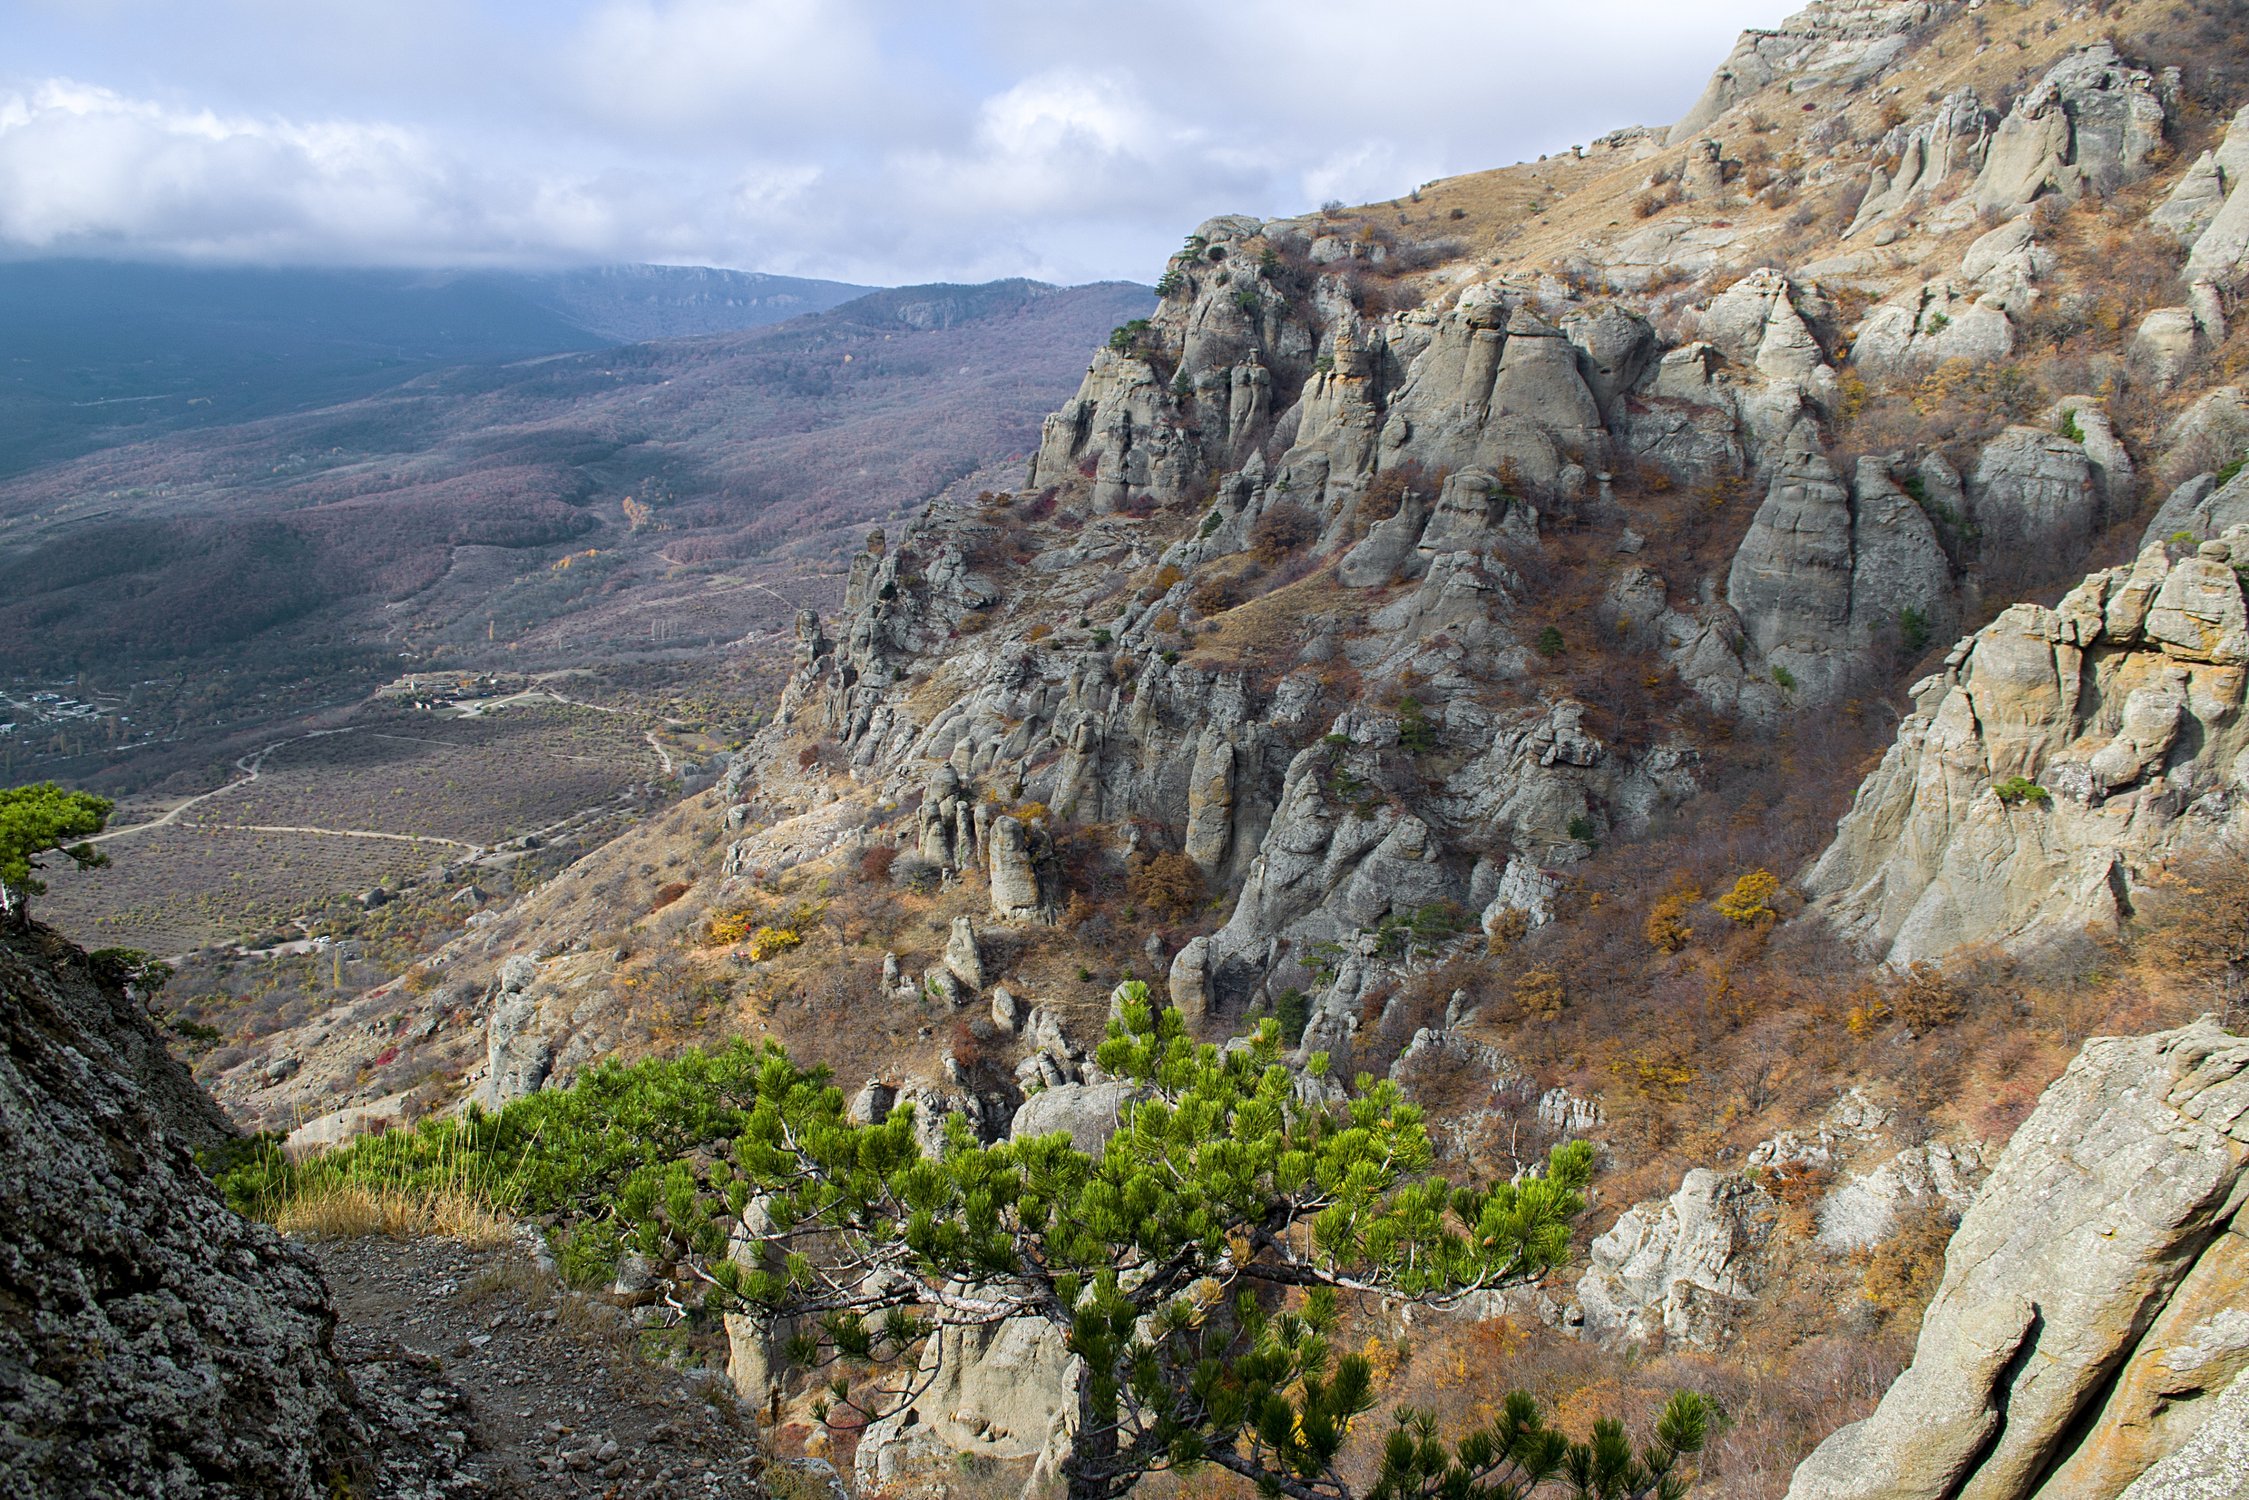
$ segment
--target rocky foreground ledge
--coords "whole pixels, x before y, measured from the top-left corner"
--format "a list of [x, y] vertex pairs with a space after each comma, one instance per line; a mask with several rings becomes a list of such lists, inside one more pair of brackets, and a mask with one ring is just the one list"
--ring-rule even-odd
[[2148, 1037], [2093, 1040], [2042, 1097], [1949, 1243], [1943, 1281], [1923, 1320], [1915, 1360], [1870, 1418], [1834, 1433], [1795, 1472], [1789, 1500], [2104, 1500], [2212, 1500], [2249, 1491], [2249, 1247], [2249, 1041], [2205, 1020]]

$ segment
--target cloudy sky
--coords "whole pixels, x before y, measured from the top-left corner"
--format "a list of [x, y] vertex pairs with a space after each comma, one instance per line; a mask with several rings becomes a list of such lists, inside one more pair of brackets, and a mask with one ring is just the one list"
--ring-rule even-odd
[[1429, 178], [1536, 157], [1630, 123], [1664, 123], [1684, 112], [1741, 27], [1770, 24], [1794, 6], [1777, 0], [605, 0], [0, 0], [0, 255], [103, 255], [221, 262], [422, 265], [662, 260], [886, 283], [1027, 274], [1060, 281], [1153, 276], [1186, 229], [1213, 212], [1296, 213], [1329, 199], [1392, 197]]

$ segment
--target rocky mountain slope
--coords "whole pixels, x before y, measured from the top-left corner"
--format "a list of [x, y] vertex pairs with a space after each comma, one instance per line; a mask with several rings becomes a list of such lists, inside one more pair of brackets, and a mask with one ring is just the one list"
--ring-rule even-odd
[[[773, 720], [712, 788], [432, 953], [418, 980], [361, 999], [357, 1027], [306, 1027], [212, 1078], [230, 1106], [260, 1119], [365, 1124], [373, 1067], [427, 1066], [418, 1107], [564, 1086], [594, 1060], [760, 1030], [829, 1065], [869, 1118], [905, 1099], [991, 1139], [1033, 1123], [1099, 1132], [1118, 1100], [1090, 1058], [1117, 979], [1150, 979], [1212, 1040], [1271, 1015], [1310, 1057], [1405, 1082], [1467, 1170], [1508, 1173], [1566, 1134], [1602, 1145], [1602, 1202], [1571, 1274], [1507, 1302], [1519, 1368], [1574, 1370], [1572, 1392], [1658, 1377], [1733, 1391], [1750, 1412], [1712, 1460], [1715, 1493], [1776, 1495], [1813, 1442], [1872, 1407], [1927, 1309], [1919, 1374], [1800, 1478], [1803, 1493], [2108, 1494], [2193, 1447], [2173, 1372], [2234, 1204], [2228, 1033], [2189, 1021], [2223, 995], [2224, 960], [2150, 961], [2175, 864], [2225, 846], [2241, 798], [2245, 405], [2237, 174], [2249, 63], [2227, 5], [1831, 1], [1744, 39], [1686, 121], [1349, 211], [1201, 224], [1164, 271], [1154, 316], [1120, 325], [1044, 431], [1019, 488], [940, 500], [855, 552], [841, 610], [798, 614], [796, 667]], [[863, 1435], [861, 1476], [896, 1481], [988, 1440], [1026, 1468], [1047, 1440], [1019, 1378], [1044, 1356], [1007, 1346], [997, 1374], [961, 1351], [938, 1384], [1016, 1401]], [[2062, 1183], [2107, 1251], [2048, 1261], [2011, 1239]], [[1400, 1398], [1439, 1392], [1470, 1331], [1420, 1323]], [[1959, 1440], [1911, 1482], [1849, 1453], [1904, 1464], [1921, 1414]], [[2041, 1360], [2080, 1315], [2103, 1331], [2064, 1391]], [[1922, 1410], [1984, 1345], [1984, 1406]], [[2159, 1033], [2095, 1045], [2034, 1112], [2040, 1090], [2093, 1033]], [[2140, 1180], [2202, 1182], [2180, 1206], [2141, 1201]], [[756, 1397], [772, 1372], [748, 1339], [736, 1375]]]
[[0, 1489], [11, 1495], [314, 1495], [371, 1478], [378, 1467], [367, 1406], [329, 1347], [335, 1319], [325, 1286], [306, 1252], [228, 1211], [189, 1153], [232, 1134], [160, 1041], [139, 1000], [89, 972], [84, 954], [39, 931], [0, 939], [0, 1026], [6, 1041], [0, 1072], [0, 1341]]

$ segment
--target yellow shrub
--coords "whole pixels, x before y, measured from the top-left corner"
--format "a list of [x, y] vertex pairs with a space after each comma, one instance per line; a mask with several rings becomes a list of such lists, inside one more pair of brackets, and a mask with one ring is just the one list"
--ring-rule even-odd
[[718, 914], [712, 918], [707, 929], [708, 940], [713, 945], [730, 945], [740, 942], [751, 931], [755, 921], [755, 915], [746, 909]]
[[760, 962], [801, 945], [804, 939], [801, 933], [792, 927], [761, 926], [750, 935], [748, 946], [748, 955], [752, 962]]
[[1721, 915], [1740, 925], [1751, 925], [1774, 920], [1778, 915], [1770, 903], [1781, 887], [1777, 877], [1767, 870], [1757, 869], [1741, 877], [1727, 894], [1718, 899], [1716, 906]]
[[1649, 944], [1659, 952], [1667, 954], [1677, 953], [1692, 939], [1694, 929], [1683, 920], [1702, 897], [1701, 889], [1683, 875], [1675, 879], [1670, 889], [1651, 909], [1644, 923], [1644, 935]]
[[1513, 987], [1513, 997], [1527, 1017], [1551, 1021], [1559, 1017], [1566, 1004], [1566, 988], [1560, 972], [1552, 967], [1542, 966], [1529, 970], [1517, 979]]

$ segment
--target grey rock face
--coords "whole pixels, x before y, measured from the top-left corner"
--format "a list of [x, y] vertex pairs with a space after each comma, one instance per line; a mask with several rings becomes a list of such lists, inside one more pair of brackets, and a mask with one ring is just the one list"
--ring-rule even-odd
[[[2234, 117], [2220, 146], [2197, 157], [2163, 201], [2149, 214], [2149, 222], [2192, 249], [2212, 225], [2245, 173], [2249, 173], [2249, 106]], [[2213, 244], [2210, 260], [2222, 259], [2219, 245]]]
[[541, 1004], [533, 990], [539, 969], [530, 958], [516, 954], [503, 963], [488, 1000], [486, 1073], [478, 1092], [486, 1107], [495, 1107], [541, 1089], [554, 1071], [557, 1053], [556, 1040], [541, 1029]]
[[2165, 113], [2157, 81], [2145, 71], [2125, 65], [2110, 44], [2103, 42], [2085, 46], [2062, 60], [2012, 108], [1996, 129], [1972, 193], [1978, 206], [2007, 212], [2027, 204], [2047, 190], [2103, 195], [2146, 174], [2150, 157], [2161, 144]]
[[1845, 236], [1846, 240], [1871, 225], [1906, 212], [1945, 193], [1951, 179], [1980, 173], [1988, 151], [1994, 119], [1973, 89], [1965, 89], [1944, 97], [1930, 116], [1908, 129], [1892, 169], [1876, 165], [1865, 197]]
[[374, 1468], [353, 1390], [329, 1348], [335, 1314], [311, 1256], [229, 1211], [189, 1156], [189, 1144], [207, 1136], [215, 1113], [123, 996], [99, 993], [59, 941], [37, 934], [0, 943], [0, 1316], [0, 1491], [13, 1495], [319, 1496], [340, 1479], [365, 1484]]
[[1167, 974], [1167, 989], [1169, 1001], [1190, 1028], [1198, 1028], [1208, 1019], [1211, 1009], [1210, 980], [1210, 938], [1198, 935], [1184, 945], [1174, 957]]
[[2222, 486], [2215, 485], [2215, 475], [2202, 475], [2179, 486], [2159, 509], [2140, 541], [2142, 549], [2167, 544], [2182, 533], [2195, 544], [2218, 537], [2235, 526], [2249, 525], [2249, 470]]
[[1702, 130], [1739, 101], [1782, 78], [1800, 78], [1805, 86], [1830, 83], [1850, 89], [1875, 77], [1903, 52], [1909, 30], [1927, 20], [1935, 8], [1922, 0], [1815, 0], [1774, 28], [1745, 31], [1692, 108], [1669, 132], [1666, 140], [1675, 145]]
[[1887, 1240], [1896, 1231], [1900, 1210], [1910, 1205], [1938, 1203], [1964, 1210], [1975, 1198], [1982, 1152], [1972, 1146], [1932, 1142], [1899, 1153], [1869, 1172], [1851, 1175], [1822, 1199], [1817, 1214], [1819, 1244], [1830, 1252], [1843, 1253], [1868, 1248]]
[[2010, 277], [2007, 292], [1983, 292], [1946, 278], [1926, 283], [1904, 296], [1873, 311], [1862, 324], [1853, 345], [1853, 359], [1863, 374], [1876, 379], [1897, 379], [1956, 360], [1978, 363], [2002, 360], [2015, 349], [2015, 327], [2006, 305], [2015, 284]]
[[2012, 426], [1984, 448], [1968, 487], [1971, 515], [1982, 532], [1986, 555], [2004, 555], [2016, 549], [2029, 549], [2036, 554], [2080, 555], [2106, 519], [2085, 447], [2051, 432]]
[[2149, 311], [2135, 331], [2130, 351], [2136, 363], [2159, 388], [2168, 389], [2176, 384], [2191, 362], [2199, 343], [2197, 320], [2189, 307], [2168, 307]]
[[[1915, 686], [1916, 709], [1802, 884], [1831, 922], [1870, 952], [1898, 963], [1938, 957], [1966, 942], [2028, 943], [2063, 931], [2112, 930], [2120, 919], [2118, 900], [2152, 863], [2175, 849], [2221, 836], [2236, 819], [2236, 757], [2244, 747], [2240, 663], [2249, 662], [2249, 616], [2230, 564], [2232, 543], [2207, 544], [2216, 555], [2170, 561], [2158, 546], [2133, 565], [2092, 575], [2054, 609], [2016, 604], [1955, 652], [1942, 673]], [[2014, 776], [2048, 788], [2048, 801], [2004, 802], [1992, 789]]]
[[2249, 197], [2240, 190], [2243, 178], [2249, 175], [2249, 107], [2245, 107], [2232, 122], [2221, 145], [2194, 166], [2170, 200], [2152, 216], [2192, 245], [2183, 275], [2186, 282], [2219, 281], [2238, 270], [2245, 254], [2249, 254]]
[[1849, 495], [1824, 457], [1814, 453], [1798, 457], [1776, 474], [1772, 485], [1734, 559], [1727, 581], [1727, 597], [1759, 652], [1792, 675], [1813, 697], [1827, 697], [1850, 614], [1852, 559]]
[[942, 959], [945, 970], [970, 991], [982, 991], [986, 981], [986, 973], [973, 925], [967, 917], [955, 917], [952, 922]]
[[2202, 1424], [2184, 1443], [2148, 1468], [2122, 1492], [2118, 1500], [2234, 1500], [2240, 1494], [2241, 1476], [2249, 1472], [2249, 1380], [2237, 1376]]
[[1063, 1331], [1042, 1319], [1012, 1318], [991, 1325], [947, 1327], [931, 1340], [924, 1357], [925, 1390], [910, 1408], [868, 1426], [857, 1451], [854, 1473], [862, 1492], [890, 1489], [936, 1470], [957, 1469], [963, 1455], [995, 1459], [1037, 1458], [1036, 1467], [1051, 1475], [1066, 1454], [1075, 1416], [1074, 1394], [1079, 1363], [1066, 1349]]
[[1576, 1288], [1588, 1332], [1642, 1342], [1658, 1334], [1690, 1344], [1713, 1345], [1723, 1336], [1729, 1314], [1758, 1290], [1757, 1250], [1768, 1234], [1777, 1207], [1765, 1193], [1743, 1179], [1697, 1168], [1687, 1173], [1674, 1196], [1629, 1208], [1591, 1247], [1590, 1264]]
[[1004, 918], [1024, 918], [1038, 916], [1047, 908], [1024, 825], [1015, 817], [1002, 815], [992, 821], [988, 847], [990, 904], [994, 915]]
[[[2218, 1395], [2249, 1358], [2249, 1330], [2235, 1328], [2245, 1266], [2233, 1220], [2249, 1193], [2249, 1043], [2207, 1021], [2156, 1036], [2090, 1041], [2013, 1139], [1947, 1248], [1945, 1277], [1924, 1318], [1914, 1361], [1870, 1418], [1833, 1434], [1795, 1472], [1790, 1500], [1863, 1500], [1968, 1495], [1994, 1500], [2112, 1495], [2212, 1418]], [[2180, 1360], [2206, 1367], [2184, 1382], [2167, 1373]]]
[[[1792, 679], [1791, 701], [1826, 702], [1845, 693], [1869, 646], [1896, 637], [1907, 609], [1917, 612], [1926, 631], [1949, 630], [1958, 615], [1951, 565], [1927, 513], [1902, 490], [1881, 460], [1862, 459], [1847, 490], [1823, 455], [1799, 449], [1779, 470], [1732, 563], [1726, 595], [1759, 658]], [[1675, 623], [1668, 628], [1684, 647], [1692, 637]]]

